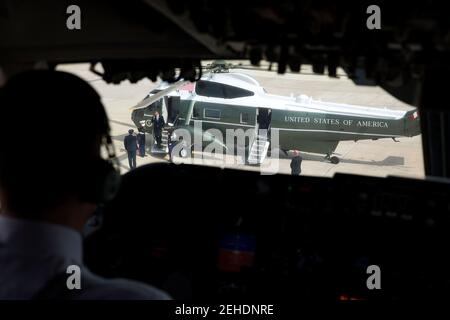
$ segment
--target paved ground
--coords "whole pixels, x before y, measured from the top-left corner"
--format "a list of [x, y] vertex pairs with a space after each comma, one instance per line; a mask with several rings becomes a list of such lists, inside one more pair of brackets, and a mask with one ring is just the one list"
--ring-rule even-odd
[[[415, 177], [424, 177], [421, 135], [411, 138], [399, 138], [400, 142], [395, 142], [390, 139], [373, 141], [341, 142], [335, 152], [341, 157], [341, 161], [337, 166], [323, 160], [323, 155], [303, 154], [302, 173], [306, 175], [331, 176], [336, 172], [340, 172], [380, 176], [393, 175]], [[241, 70], [257, 79], [266, 89], [269, 93], [285, 95], [302, 93], [324, 101], [337, 102], [377, 107], [388, 107], [392, 109], [408, 110], [412, 107], [394, 98], [379, 87], [365, 86], [357, 86], [340, 71], [340, 79], [333, 79], [326, 76], [313, 75], [308, 67], [304, 67], [301, 74], [291, 74], [279, 75], [274, 72], [249, 70]], [[136, 84], [130, 84], [127, 80], [120, 85], [106, 84], [97, 76], [88, 71], [88, 65], [84, 64], [62, 65], [58, 69], [74, 73], [89, 81], [101, 95], [111, 121], [113, 138], [123, 171], [128, 171], [128, 164], [126, 154], [123, 148], [123, 139], [129, 128], [133, 128], [129, 108], [143, 99], [156, 84], [148, 80], [142, 80]], [[194, 162], [209, 165], [223, 165], [223, 161], [215, 159], [210, 155], [204, 155], [203, 160], [194, 160]], [[279, 173], [290, 173], [290, 159], [282, 155], [279, 164]], [[166, 158], [147, 156], [143, 158], [138, 157], [136, 164], [140, 165], [157, 161], [166, 161]], [[242, 165], [231, 165], [239, 169], [260, 170], [254, 167]], [[267, 163], [261, 167], [264, 172], [273, 172]], [[227, 158], [232, 163], [234, 159]]]

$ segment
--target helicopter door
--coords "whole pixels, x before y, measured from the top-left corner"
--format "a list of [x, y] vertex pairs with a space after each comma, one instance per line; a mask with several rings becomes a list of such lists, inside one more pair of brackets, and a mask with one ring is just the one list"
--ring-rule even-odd
[[267, 108], [258, 108], [257, 120], [258, 128], [259, 129], [264, 129], [268, 130], [270, 128], [271, 116], [271, 109]]
[[247, 160], [249, 164], [262, 164], [268, 152], [270, 143], [270, 135], [271, 113], [271, 109], [267, 108], [257, 108], [257, 119], [255, 127], [255, 133], [250, 142], [248, 155]]
[[175, 124], [175, 123], [177, 119], [180, 102], [180, 97], [178, 96], [171, 96], [167, 97], [167, 122], [170, 123]]

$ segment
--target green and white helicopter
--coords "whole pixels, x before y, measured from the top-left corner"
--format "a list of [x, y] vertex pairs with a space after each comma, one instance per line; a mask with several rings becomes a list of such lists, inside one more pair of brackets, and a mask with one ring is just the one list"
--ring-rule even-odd
[[[162, 83], [137, 105], [132, 108], [132, 119], [136, 126], [151, 134], [153, 133], [152, 121], [155, 111], [159, 111], [167, 121], [166, 129], [163, 133], [163, 142], [161, 150], [152, 146], [152, 152], [161, 153], [169, 152], [167, 144], [171, 137], [176, 140], [171, 133], [178, 128], [186, 129], [194, 135], [201, 135], [202, 147], [214, 141], [226, 148], [226, 142], [217, 140], [215, 136], [209, 133], [210, 129], [219, 130], [225, 138], [227, 129], [253, 129], [245, 144], [247, 160], [249, 164], [262, 164], [270, 149], [271, 137], [276, 130], [278, 137], [278, 148], [283, 151], [296, 150], [313, 153], [324, 154], [326, 159], [335, 164], [339, 163], [339, 158], [333, 155], [340, 141], [376, 140], [386, 138], [412, 137], [420, 134], [420, 122], [417, 110], [403, 111], [318, 101], [304, 95], [290, 97], [270, 94], [253, 78], [243, 73], [229, 71], [227, 65], [214, 65], [209, 72], [203, 75], [200, 80], [194, 83], [183, 81], [172, 84]], [[195, 149], [192, 140], [178, 155], [185, 157], [189, 155], [189, 151]], [[196, 126], [201, 123], [201, 130], [196, 130]]]

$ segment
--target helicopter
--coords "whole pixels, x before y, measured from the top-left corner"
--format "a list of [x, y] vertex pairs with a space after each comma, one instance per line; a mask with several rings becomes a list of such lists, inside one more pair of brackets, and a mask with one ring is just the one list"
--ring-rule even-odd
[[[297, 150], [324, 155], [326, 160], [338, 165], [340, 159], [334, 153], [340, 141], [375, 140], [389, 138], [395, 140], [400, 137], [412, 137], [420, 134], [420, 121], [417, 109], [404, 111], [319, 101], [302, 94], [295, 96], [283, 96], [270, 94], [252, 77], [242, 72], [230, 72], [230, 64], [214, 62], [208, 66], [209, 70], [197, 82], [181, 81], [172, 84], [162, 83], [143, 100], [132, 108], [131, 118], [135, 125], [148, 133], [153, 133], [152, 122], [155, 111], [159, 111], [168, 122], [164, 131], [162, 148], [151, 147], [153, 153], [169, 153], [169, 140], [177, 140], [171, 134], [176, 128], [182, 128], [202, 137], [202, 147], [208, 142], [214, 142], [226, 148], [224, 142], [208, 132], [212, 128], [224, 134], [230, 129], [253, 130], [245, 143], [247, 164], [262, 164], [271, 149], [271, 136], [276, 131], [278, 140], [278, 148], [286, 153], [290, 150]], [[182, 148], [178, 156], [187, 157], [195, 148], [191, 140], [186, 147]], [[200, 132], [194, 128], [197, 123], [201, 124]]]

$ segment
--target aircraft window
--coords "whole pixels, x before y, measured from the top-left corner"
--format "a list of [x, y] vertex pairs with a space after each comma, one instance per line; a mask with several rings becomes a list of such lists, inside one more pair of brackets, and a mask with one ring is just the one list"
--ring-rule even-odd
[[240, 122], [245, 124], [249, 122], [249, 114], [247, 113], [241, 113], [240, 116]]
[[220, 120], [221, 116], [221, 112], [219, 110], [209, 109], [204, 109], [204, 117], [206, 118]]
[[237, 98], [249, 96], [253, 96], [255, 94], [251, 91], [250, 91], [240, 88], [232, 86], [226, 85], [224, 85], [225, 93], [225, 97], [229, 99], [233, 98]]
[[196, 94], [203, 96], [221, 98], [230, 99], [249, 96], [253, 96], [254, 94], [253, 92], [237, 87], [224, 84], [217, 83], [209, 81], [198, 81], [196, 88]]
[[[225, 145], [232, 142], [227, 140], [227, 131], [232, 134], [235, 144], [240, 140], [247, 141], [257, 121], [259, 129], [266, 128], [269, 145], [261, 154], [254, 152], [259, 158], [251, 157], [253, 147], [256, 152], [263, 145], [256, 140], [241, 153], [242, 149], [236, 148], [233, 156], [211, 158], [207, 151], [200, 153], [202, 163], [207, 165], [255, 171], [254, 162], [261, 165], [258, 169], [263, 173], [292, 174], [291, 163], [297, 149], [302, 157], [301, 174], [331, 177], [338, 173], [345, 173], [376, 176], [405, 176], [419, 178], [425, 177], [420, 130], [420, 116], [413, 107], [392, 97], [380, 87], [355, 86], [352, 80], [341, 69], [342, 77], [332, 79], [325, 75], [312, 77], [308, 74], [291, 74], [282, 78], [271, 71], [244, 71], [261, 84], [257, 100], [242, 98], [232, 99], [247, 87], [232, 86], [233, 82], [225, 82], [202, 80], [195, 83], [195, 91], [203, 101], [196, 101], [193, 109], [189, 110], [193, 97], [189, 95], [180, 95], [180, 105], [172, 110], [175, 115], [178, 110], [180, 122], [173, 129], [183, 128], [188, 115], [192, 111], [190, 124], [193, 128], [194, 120], [203, 120], [201, 130], [216, 129], [223, 133], [222, 141]], [[140, 84], [123, 83], [112, 90], [106, 83], [100, 82], [95, 85], [102, 96], [114, 125], [113, 136], [126, 135], [130, 127], [136, 129], [144, 126], [150, 134], [152, 129], [149, 125], [155, 110], [164, 111], [164, 120], [171, 123], [173, 117], [162, 108], [162, 98], [146, 108], [137, 110], [131, 114], [125, 111], [116, 113], [117, 101], [130, 101], [122, 104], [130, 106], [140, 100], [138, 95], [155, 94], [157, 89], [144, 82]], [[296, 108], [302, 105], [303, 95], [310, 97], [315, 106], [306, 112]], [[143, 158], [140, 164], [165, 160], [149, 150], [149, 157]], [[118, 151], [123, 167], [128, 168], [128, 160], [124, 151]], [[68, 65], [62, 69], [71, 72], [78, 72], [76, 66]], [[123, 140], [115, 139], [116, 149], [122, 150]], [[205, 147], [210, 144], [209, 136], [203, 135]], [[176, 157], [176, 161], [190, 163], [190, 159]], [[206, 96], [222, 96], [213, 101], [199, 94]], [[256, 107], [263, 116], [256, 117]], [[265, 96], [263, 88], [270, 93]], [[226, 79], [227, 73], [219, 77]], [[136, 97], [129, 93], [136, 92]], [[246, 162], [240, 165], [243, 158]], [[272, 108], [271, 114], [266, 112]]]
[[210, 97], [225, 98], [225, 93], [223, 84], [207, 81], [198, 81], [195, 88], [196, 92], [198, 95]]

